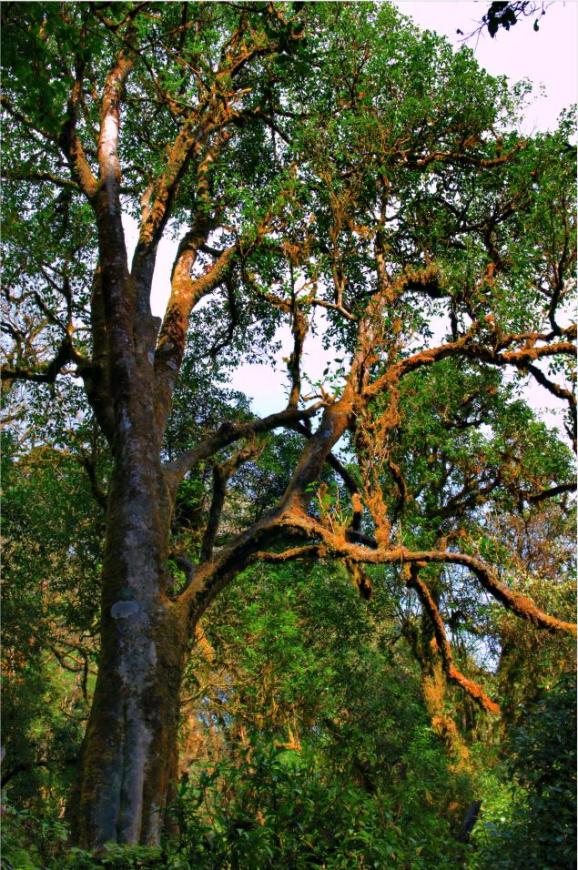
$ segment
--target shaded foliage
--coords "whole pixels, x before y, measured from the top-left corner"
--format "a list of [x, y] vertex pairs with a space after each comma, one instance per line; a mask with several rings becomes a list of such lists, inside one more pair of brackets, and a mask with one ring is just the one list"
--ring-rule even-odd
[[529, 868], [564, 868], [568, 870], [576, 866], [576, 689], [574, 675], [567, 675], [547, 691], [543, 690], [539, 699], [524, 709], [522, 721], [509, 736], [506, 747], [506, 760], [501, 769], [502, 778], [489, 792], [483, 823], [477, 828], [476, 837], [479, 853], [476, 859], [475, 867], [517, 868], [522, 865]]

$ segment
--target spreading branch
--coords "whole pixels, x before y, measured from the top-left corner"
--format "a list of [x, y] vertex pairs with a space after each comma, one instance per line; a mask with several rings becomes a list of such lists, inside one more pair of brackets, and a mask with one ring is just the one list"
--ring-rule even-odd
[[240, 440], [275, 430], [279, 428], [293, 428], [295, 424], [311, 418], [322, 408], [322, 403], [316, 403], [305, 409], [287, 409], [256, 420], [240, 423], [225, 422], [216, 430], [203, 439], [201, 443], [191, 450], [184, 453], [173, 462], [164, 465], [165, 473], [170, 490], [174, 492], [184, 476], [200, 462], [208, 459], [222, 449]]
[[467, 568], [475, 575], [482, 586], [490, 595], [518, 616], [549, 632], [564, 632], [576, 635], [576, 625], [553, 617], [540, 610], [531, 599], [504, 585], [499, 579], [494, 569], [476, 556], [451, 550], [432, 550], [412, 551], [402, 546], [385, 547], [377, 546], [373, 549], [367, 546], [361, 546], [347, 542], [344, 536], [336, 534], [334, 530], [327, 528], [315, 518], [297, 510], [285, 513], [279, 521], [282, 526], [295, 531], [300, 530], [308, 537], [317, 537], [321, 539], [323, 551], [337, 557], [348, 558], [352, 561], [370, 564], [406, 564], [410, 565], [414, 563], [455, 565]]

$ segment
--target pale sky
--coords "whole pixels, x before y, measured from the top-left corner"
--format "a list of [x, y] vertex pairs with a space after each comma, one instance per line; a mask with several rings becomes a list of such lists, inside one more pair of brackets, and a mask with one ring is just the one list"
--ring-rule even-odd
[[[578, 0], [555, 0], [540, 19], [538, 33], [533, 30], [533, 17], [521, 20], [508, 32], [500, 30], [493, 40], [486, 31], [466, 42], [474, 52], [479, 63], [494, 75], [506, 75], [513, 81], [528, 79], [534, 84], [536, 93], [528, 103], [523, 132], [530, 133], [554, 128], [560, 111], [577, 101], [578, 73], [577, 51], [578, 15]], [[467, 35], [474, 30], [489, 4], [484, 0], [397, 0], [396, 5], [421, 28], [434, 30], [446, 36], [459, 49], [464, 38], [455, 32], [459, 28]], [[254, 411], [262, 416], [284, 406], [284, 394], [281, 383], [285, 381], [284, 368], [281, 363], [276, 372], [266, 365], [243, 365], [234, 375], [231, 385], [251, 396]], [[170, 270], [177, 243], [167, 238], [161, 243], [151, 299], [154, 314], [162, 316], [168, 298]], [[318, 343], [310, 340], [306, 348], [305, 367], [312, 380], [320, 378], [323, 369], [332, 356], [323, 352]], [[542, 389], [532, 390], [532, 404], [536, 407], [543, 405], [545, 410], [554, 406], [555, 399]], [[126, 223], [129, 249], [136, 243], [136, 225], [128, 219]], [[286, 356], [292, 347], [290, 337], [286, 329], [280, 337], [284, 345], [281, 355]]]

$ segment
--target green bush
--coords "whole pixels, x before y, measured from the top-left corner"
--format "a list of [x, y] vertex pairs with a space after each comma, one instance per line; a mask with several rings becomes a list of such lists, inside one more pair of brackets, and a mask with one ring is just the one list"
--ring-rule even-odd
[[[356, 867], [377, 867], [448, 868], [457, 867], [462, 847], [453, 840], [448, 821], [440, 815], [438, 798], [448, 783], [440, 749], [436, 758], [435, 737], [419, 734], [416, 746], [410, 739], [407, 761], [410, 765], [421, 751], [428, 773], [434, 772], [434, 780], [418, 782], [420, 771], [414, 770], [406, 782], [393, 789], [390, 782], [373, 795], [327, 767], [318, 756], [304, 749], [300, 752], [277, 748], [254, 739], [243, 751], [242, 763], [236, 764], [229, 759], [210, 768], [200, 766], [182, 786], [176, 811], [182, 832], [178, 847], [172, 851], [169, 866], [177, 868], [229, 868], [235, 870], [265, 870], [282, 867], [299, 868], [319, 867], [341, 870]], [[431, 801], [431, 807], [424, 798], [424, 788]], [[425, 785], [438, 794], [434, 798]], [[436, 777], [444, 777], [443, 786]], [[404, 804], [404, 792], [410, 797]]]
[[471, 867], [504, 870], [569, 870], [576, 867], [576, 689], [573, 674], [563, 679], [528, 711], [527, 720], [512, 733], [508, 744], [509, 754], [502, 781], [495, 783], [485, 802], [483, 820], [474, 830], [474, 842], [479, 850], [472, 859]]

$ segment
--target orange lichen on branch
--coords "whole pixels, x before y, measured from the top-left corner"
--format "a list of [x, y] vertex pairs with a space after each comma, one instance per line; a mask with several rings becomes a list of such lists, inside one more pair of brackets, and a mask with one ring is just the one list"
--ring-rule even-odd
[[371, 491], [365, 493], [365, 500], [375, 524], [375, 537], [379, 547], [387, 548], [389, 544], [391, 535], [391, 523], [388, 516], [388, 509], [383, 497], [379, 481], [376, 481], [374, 486], [372, 486]]
[[389, 367], [387, 371], [366, 387], [364, 393], [367, 398], [373, 396], [400, 380], [400, 378], [409, 372], [447, 357], [457, 354], [465, 349], [475, 333], [473, 325], [467, 334], [453, 342], [449, 342], [434, 348], [429, 348], [397, 362]]
[[450, 553], [451, 561], [469, 567], [487, 591], [514, 613], [541, 628], [553, 632], [566, 632], [576, 635], [576, 625], [553, 617], [541, 611], [531, 599], [514, 590], [509, 589], [500, 582], [492, 569], [475, 557], [459, 553]]
[[179, 249], [173, 270], [171, 295], [161, 329], [155, 356], [156, 392], [156, 404], [157, 424], [161, 427], [169, 410], [174, 380], [180, 368], [184, 353], [186, 337], [191, 312], [196, 304], [224, 281], [232, 266], [237, 247], [233, 245], [225, 249], [216, 260], [200, 277], [192, 278], [191, 271], [200, 246], [204, 243], [208, 230], [202, 223], [185, 236]]
[[360, 495], [357, 491], [351, 494], [351, 500], [353, 511], [355, 514], [363, 512], [363, 503]]
[[461, 770], [469, 758], [469, 753], [467, 748], [463, 743], [456, 724], [452, 718], [448, 715], [439, 714], [432, 716], [431, 720], [432, 728], [442, 739], [454, 756], [457, 756], [457, 764], [451, 766]]
[[[262, 46], [255, 44], [247, 47], [232, 38], [229, 43], [213, 82], [197, 105], [188, 112], [177, 135], [169, 147], [166, 164], [153, 186], [152, 205], [148, 208], [141, 227], [139, 239], [140, 243], [147, 245], [158, 239], [181, 179], [192, 157], [200, 158], [196, 173], [199, 183], [197, 192], [201, 199], [205, 199], [207, 189], [206, 181], [209, 168], [221, 147], [232, 134], [229, 130], [224, 129], [239, 117], [231, 105], [243, 89], [223, 92], [221, 83], [231, 80], [251, 57], [274, 49], [274, 43], [268, 43]], [[210, 147], [206, 147], [210, 138], [216, 131], [221, 131], [218, 140]], [[237, 45], [241, 45], [240, 51], [236, 53]]]
[[482, 561], [470, 555], [448, 550], [411, 551], [402, 546], [398, 546], [390, 548], [383, 546], [375, 548], [340, 540], [320, 522], [300, 511], [285, 514], [283, 524], [301, 529], [310, 535], [319, 535], [335, 556], [343, 556], [358, 562], [373, 564], [390, 564], [395, 563], [422, 566], [428, 563], [443, 563], [461, 565], [470, 569], [489, 593], [513, 612], [542, 629], [552, 632], [563, 632], [576, 635], [576, 624], [564, 621], [545, 613], [529, 598], [501, 584], [492, 569]]
[[441, 290], [442, 277], [439, 266], [433, 262], [423, 267], [418, 268], [412, 267], [406, 267], [402, 276], [398, 281], [398, 296], [400, 290], [410, 289], [415, 290], [420, 290], [431, 296], [436, 296], [440, 294]]
[[293, 350], [288, 361], [288, 368], [291, 379], [291, 388], [288, 403], [288, 407], [297, 407], [301, 393], [301, 359], [305, 340], [308, 330], [308, 321], [303, 312], [295, 300], [292, 307], [292, 329], [294, 341]]
[[254, 560], [273, 563], [283, 562], [303, 558], [325, 558], [328, 554], [328, 550], [326, 546], [315, 544], [285, 549], [281, 552], [261, 551], [257, 551], [254, 556]]
[[213, 662], [215, 658], [215, 653], [214, 649], [208, 640], [204, 631], [200, 623], [195, 624], [194, 632], [195, 642], [202, 654], [204, 658], [209, 664]]
[[555, 355], [560, 353], [570, 355], [576, 355], [576, 346], [571, 342], [562, 341], [536, 347], [526, 347], [516, 351], [507, 351], [499, 354], [498, 357], [503, 361], [515, 364], [522, 362], [531, 362], [543, 357]]
[[499, 706], [488, 697], [478, 684], [463, 675], [454, 665], [450, 643], [447, 638], [444, 624], [438, 608], [427, 586], [419, 577], [419, 566], [414, 564], [410, 566], [409, 570], [406, 574], [408, 587], [415, 589], [432, 623], [436, 642], [440, 653], [444, 672], [449, 680], [459, 685], [486, 711], [495, 714], [500, 712]]
[[430, 163], [435, 162], [445, 163], [454, 161], [468, 165], [478, 166], [482, 168], [493, 168], [504, 164], [508, 162], [521, 150], [526, 147], [525, 141], [521, 140], [509, 151], [493, 158], [484, 158], [472, 153], [468, 153], [463, 148], [475, 144], [474, 140], [470, 138], [461, 143], [460, 149], [455, 151], [444, 151], [436, 150], [425, 156], [416, 159], [411, 157], [408, 158], [409, 164], [421, 168], [427, 167]]
[[388, 456], [386, 462], [387, 462], [387, 466], [397, 486], [399, 494], [397, 508], [398, 512], [406, 502], [411, 500], [405, 479], [402, 474], [400, 466], [396, 463]]
[[488, 712], [494, 714], [500, 714], [500, 709], [499, 705], [490, 699], [483, 691], [478, 684], [468, 678], [463, 674], [452, 664], [447, 673], [448, 678], [463, 689], [484, 709]]
[[185, 342], [186, 334], [182, 311], [177, 303], [173, 303], [168, 306], [164, 319], [161, 335], [159, 342], [159, 351], [162, 347], [167, 353], [171, 353], [180, 361], [184, 353]]
[[495, 282], [495, 274], [497, 267], [495, 262], [492, 261], [487, 264], [485, 271], [484, 278], [484, 282], [486, 285], [493, 286]]
[[576, 624], [564, 621], [543, 612], [532, 600], [521, 594], [504, 586], [497, 578], [493, 569], [477, 558], [463, 553], [446, 550], [411, 551], [402, 546], [390, 548], [383, 546], [375, 548], [349, 543], [339, 543], [330, 532], [312, 518], [301, 518], [295, 523], [301, 528], [306, 529], [311, 533], [320, 535], [334, 550], [336, 555], [346, 556], [356, 561], [374, 564], [389, 564], [397, 562], [411, 564], [443, 563], [461, 565], [469, 568], [477, 577], [485, 589], [495, 598], [519, 616], [541, 628], [553, 632], [564, 632], [576, 635]]
[[[565, 632], [576, 635], [576, 625], [553, 617], [539, 609], [531, 599], [503, 585], [498, 579], [493, 569], [478, 558], [462, 553], [451, 551], [419, 551], [415, 552], [407, 551], [402, 548], [402, 560], [408, 562], [439, 562], [466, 566], [472, 571], [486, 590], [495, 598], [519, 616], [531, 622], [540, 628], [553, 632]], [[371, 561], [393, 561], [389, 553], [380, 555], [377, 551]]]

